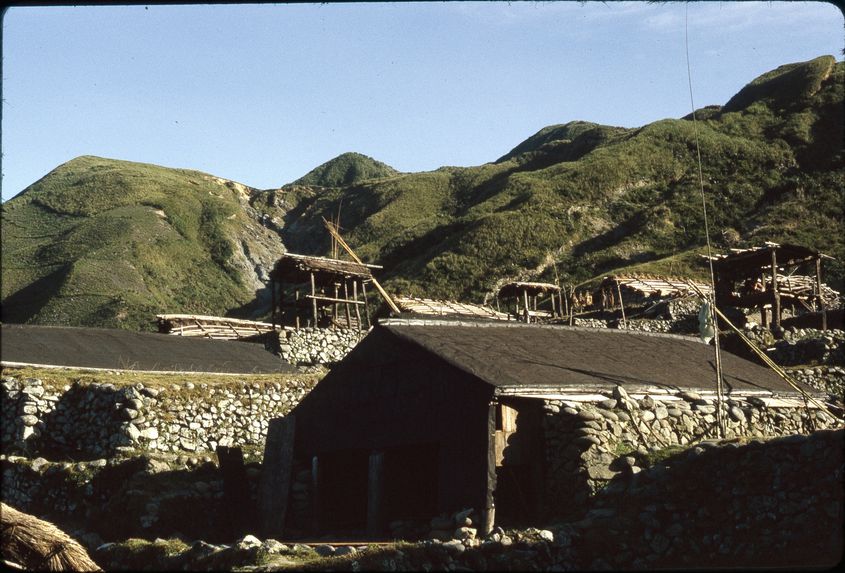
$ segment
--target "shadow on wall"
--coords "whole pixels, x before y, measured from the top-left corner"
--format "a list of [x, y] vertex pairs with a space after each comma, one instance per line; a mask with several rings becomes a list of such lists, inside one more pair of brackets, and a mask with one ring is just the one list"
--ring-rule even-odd
[[69, 390], [60, 395], [53, 410], [43, 415], [41, 434], [29, 449], [40, 453], [51, 459], [66, 459], [76, 461], [97, 459], [113, 455], [118, 447], [132, 445], [132, 434], [140, 432], [134, 424], [145, 404], [136, 396], [133, 388], [115, 388], [108, 385], [98, 386], [74, 384]]

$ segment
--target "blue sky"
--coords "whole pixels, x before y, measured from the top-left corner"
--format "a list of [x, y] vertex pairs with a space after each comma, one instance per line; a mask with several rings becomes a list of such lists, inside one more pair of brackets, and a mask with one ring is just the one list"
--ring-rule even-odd
[[274, 188], [294, 180], [320, 164], [348, 150], [363, 153], [405, 172], [432, 170], [444, 165], [471, 166], [493, 161], [545, 126], [575, 120], [630, 127], [690, 113], [685, 50], [685, 12], [688, 8], [689, 50], [696, 107], [723, 103], [755, 77], [778, 66], [827, 54], [843, 59], [843, 14], [832, 4], [821, 2], [708, 2], [648, 4], [644, 2], [425, 2], [351, 4], [13, 7], [3, 15], [2, 198], [7, 200], [60, 164], [84, 154], [200, 170], [260, 188]]

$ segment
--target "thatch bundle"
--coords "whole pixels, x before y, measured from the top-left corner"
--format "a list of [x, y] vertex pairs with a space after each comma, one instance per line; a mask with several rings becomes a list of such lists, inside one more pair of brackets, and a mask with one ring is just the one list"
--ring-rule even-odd
[[101, 571], [82, 546], [65, 533], [51, 523], [19, 511], [0, 502], [0, 522], [2, 529], [0, 540], [3, 564], [8, 569], [52, 571]]

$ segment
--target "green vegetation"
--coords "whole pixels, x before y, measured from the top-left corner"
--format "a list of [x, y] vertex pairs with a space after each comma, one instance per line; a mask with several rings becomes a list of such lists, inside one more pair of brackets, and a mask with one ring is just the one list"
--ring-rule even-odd
[[695, 141], [699, 141], [711, 238], [717, 251], [771, 241], [802, 244], [836, 257], [826, 262], [826, 282], [841, 291], [845, 277], [845, 157], [842, 144], [845, 65], [829, 56], [783, 66], [754, 80], [722, 107], [710, 105], [683, 119], [659, 121], [634, 130], [576, 121], [544, 128], [493, 163], [472, 167], [443, 167], [432, 172], [404, 174], [361, 154], [345, 153], [282, 189], [256, 192], [243, 201], [235, 189], [210, 176], [196, 172], [86, 157], [67, 162], [3, 206], [3, 320], [145, 328], [156, 312], [226, 313], [242, 307], [254, 297], [233, 261], [238, 239], [251, 236], [256, 213], [284, 223], [280, 234], [290, 252], [330, 255], [330, 240], [321, 220], [340, 217], [343, 236], [364, 260], [385, 266], [377, 277], [390, 292], [481, 302], [506, 280], [543, 280], [575, 285], [626, 272], [706, 278], [702, 257], [706, 245]]
[[155, 313], [178, 312], [221, 315], [250, 302], [255, 296], [233, 264], [234, 245], [240, 234], [258, 225], [245, 212], [238, 191], [221, 180], [199, 172], [86, 156], [67, 162], [25, 190], [22, 194], [3, 204], [3, 259], [2, 276], [3, 320], [14, 322], [153, 329]]
[[396, 170], [389, 166], [359, 153], [347, 152], [317, 167], [294, 183], [298, 185], [307, 185], [325, 187], [336, 187], [348, 185], [368, 180], [390, 177], [399, 174]]

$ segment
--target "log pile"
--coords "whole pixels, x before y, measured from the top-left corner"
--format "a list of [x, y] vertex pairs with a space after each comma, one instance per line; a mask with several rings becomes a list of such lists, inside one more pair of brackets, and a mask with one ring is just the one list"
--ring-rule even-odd
[[268, 323], [223, 317], [181, 314], [159, 314], [157, 318], [159, 332], [172, 335], [183, 336], [202, 337], [221, 340], [238, 340], [250, 338], [274, 331], [274, 326]]
[[508, 320], [508, 315], [484, 306], [453, 301], [447, 301], [406, 296], [394, 296], [393, 298], [399, 308], [403, 312], [429, 316], [456, 316], [482, 318], [500, 320]]

